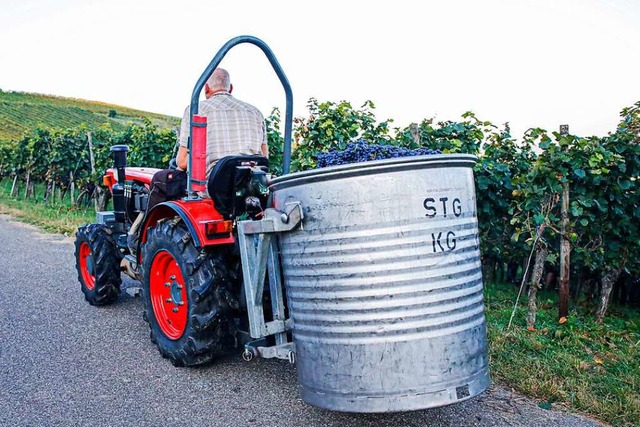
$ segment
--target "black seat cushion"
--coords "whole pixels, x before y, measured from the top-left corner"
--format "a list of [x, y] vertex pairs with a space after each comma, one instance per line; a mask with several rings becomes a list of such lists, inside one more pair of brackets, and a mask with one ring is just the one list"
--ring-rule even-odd
[[237, 167], [248, 162], [254, 162], [259, 166], [268, 167], [268, 159], [262, 156], [240, 155], [236, 156], [228, 156], [221, 159], [216, 163], [209, 176], [207, 188], [209, 195], [212, 199], [215, 207], [224, 217], [230, 219], [234, 217], [236, 208], [235, 187], [243, 177], [238, 172]]

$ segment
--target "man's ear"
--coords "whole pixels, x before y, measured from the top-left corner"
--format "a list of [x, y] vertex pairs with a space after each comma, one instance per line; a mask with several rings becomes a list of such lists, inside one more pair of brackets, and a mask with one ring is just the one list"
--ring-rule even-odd
[[212, 91], [211, 90], [210, 85], [209, 87], [208, 83], [205, 83], [204, 89], [205, 91], [205, 97], [208, 97]]
[[229, 92], [230, 94], [233, 90], [233, 84], [230, 84]]

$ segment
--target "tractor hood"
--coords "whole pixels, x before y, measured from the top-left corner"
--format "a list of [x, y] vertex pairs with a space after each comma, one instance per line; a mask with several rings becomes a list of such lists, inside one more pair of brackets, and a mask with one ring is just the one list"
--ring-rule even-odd
[[[150, 184], [153, 176], [157, 172], [162, 169], [155, 168], [139, 167], [125, 167], [126, 180], [136, 181], [142, 184]], [[105, 175], [103, 179], [104, 184], [111, 189], [113, 185], [116, 181], [116, 168], [112, 168], [107, 170]]]

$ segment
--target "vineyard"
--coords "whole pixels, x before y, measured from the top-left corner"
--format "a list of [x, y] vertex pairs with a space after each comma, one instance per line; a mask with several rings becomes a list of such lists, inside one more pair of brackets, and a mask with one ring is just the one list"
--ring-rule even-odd
[[77, 126], [83, 123], [90, 129], [96, 128], [108, 122], [113, 129], [124, 130], [129, 122], [142, 125], [144, 117], [160, 127], [171, 127], [179, 125], [179, 119], [158, 114], [148, 113], [132, 109], [100, 102], [29, 93], [0, 91], [0, 141], [16, 140], [22, 137], [25, 132], [30, 132], [37, 127], [51, 127], [67, 129]]
[[[492, 378], [540, 399], [545, 408], [554, 402], [596, 415], [616, 426], [636, 425], [640, 412], [640, 371], [636, 362], [640, 357], [638, 307], [640, 303], [640, 253], [638, 179], [640, 172], [640, 102], [622, 110], [619, 124], [604, 137], [584, 137], [531, 127], [520, 140], [512, 137], [508, 125], [499, 127], [468, 112], [456, 121], [435, 122], [428, 118], [404, 128], [393, 127], [393, 120], [377, 121], [372, 101], [356, 109], [348, 102], [320, 102], [313, 98], [307, 103], [308, 115], [294, 119], [292, 161], [292, 172], [397, 155], [452, 153], [476, 154], [475, 178]], [[128, 161], [131, 166], [165, 167], [173, 155], [176, 141], [175, 126], [158, 123], [142, 115], [140, 119], [120, 125], [111, 122], [35, 125], [16, 138], [0, 140], [0, 201], [0, 208], [21, 210], [21, 217], [33, 222], [43, 215], [55, 216], [54, 229], [78, 225], [89, 213], [75, 197], [93, 187], [99, 196], [107, 194], [101, 186], [103, 171], [112, 166], [109, 148], [117, 143], [130, 146]], [[280, 112], [275, 108], [266, 119], [271, 172], [280, 176], [283, 153]], [[49, 105], [51, 118], [64, 115]], [[109, 200], [102, 198], [102, 209]]]
[[[570, 301], [588, 305], [598, 322], [602, 321], [613, 296], [617, 302], [631, 305], [640, 303], [640, 249], [638, 189], [640, 170], [640, 103], [624, 109], [618, 126], [605, 137], [583, 137], [535, 128], [529, 129], [521, 140], [511, 137], [508, 125], [500, 127], [479, 119], [471, 112], [464, 114], [460, 121], [433, 122], [430, 118], [404, 128], [392, 128], [393, 120], [378, 121], [373, 113], [374, 105], [370, 101], [357, 110], [347, 102], [319, 102], [313, 97], [308, 103], [309, 116], [294, 120], [293, 171], [325, 166], [341, 152], [348, 153], [357, 141], [366, 141], [378, 150], [390, 145], [397, 150], [413, 150], [417, 153], [470, 153], [478, 157], [475, 173], [483, 265], [486, 280], [526, 284], [528, 290], [528, 328], [536, 329], [536, 293], [539, 288], [557, 290], [560, 294], [558, 318], [567, 318]], [[0, 143], [0, 179], [12, 180], [12, 194], [46, 201], [87, 185], [100, 184], [103, 171], [111, 166], [109, 148], [116, 143], [130, 145], [129, 164], [135, 166], [165, 167], [174, 153], [176, 138], [175, 130], [155, 124], [145, 117], [140, 123], [133, 123], [117, 128], [108, 123], [95, 127], [85, 124], [68, 128], [40, 126], [16, 140]], [[280, 112], [275, 108], [266, 119], [273, 173], [280, 174], [283, 141], [280, 131]], [[35, 183], [45, 184], [43, 194], [35, 194]]]
[[[640, 103], [624, 109], [618, 126], [605, 137], [582, 137], [536, 128], [529, 129], [520, 142], [511, 137], [508, 126], [500, 128], [487, 121], [481, 121], [471, 112], [465, 114], [459, 122], [450, 121], [434, 123], [429, 118], [403, 129], [396, 128], [394, 137], [390, 136], [391, 121], [377, 123], [371, 111], [373, 104], [369, 103], [361, 111], [353, 111], [348, 103], [332, 104], [310, 100], [310, 119], [298, 119], [296, 129], [298, 143], [293, 156], [295, 169], [315, 168], [319, 153], [345, 149], [348, 143], [360, 137], [372, 143], [394, 145], [412, 149], [422, 147], [447, 153], [472, 153], [480, 158], [475, 170], [481, 243], [485, 276], [488, 280], [520, 282], [525, 271], [530, 284], [528, 327], [535, 330], [535, 294], [539, 286], [560, 290], [559, 318], [567, 318], [570, 298], [594, 305], [596, 320], [602, 321], [612, 294], [622, 303], [640, 303], [640, 285], [638, 281], [640, 238], [637, 225], [640, 218], [637, 180], [640, 173]], [[566, 270], [559, 271], [562, 263]]]

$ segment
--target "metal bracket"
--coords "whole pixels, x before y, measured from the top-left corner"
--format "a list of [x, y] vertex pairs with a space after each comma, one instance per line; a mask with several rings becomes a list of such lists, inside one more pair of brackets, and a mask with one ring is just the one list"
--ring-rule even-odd
[[245, 344], [245, 349], [242, 355], [243, 359], [248, 362], [254, 359], [254, 357], [269, 358], [275, 358], [287, 360], [292, 364], [295, 363], [295, 345], [293, 342], [289, 342], [277, 345], [271, 346], [266, 345], [266, 340], [262, 339]]
[[[271, 208], [264, 210], [263, 219], [256, 221], [239, 221], [237, 226], [243, 273], [244, 290], [246, 299], [249, 322], [249, 333], [252, 338], [260, 340], [268, 336], [275, 335], [275, 346], [263, 346], [257, 347], [249, 343], [244, 347], [260, 349], [252, 352], [254, 356], [269, 358], [273, 357], [293, 360], [289, 353], [295, 352], [294, 344], [288, 341], [287, 332], [292, 329], [292, 320], [285, 318], [284, 296], [281, 269], [276, 234], [293, 230], [301, 224], [303, 216], [302, 209], [299, 202], [286, 204], [284, 212]], [[266, 321], [264, 316], [263, 297], [265, 282], [265, 276], [268, 276], [273, 320]], [[249, 350], [245, 350], [244, 358], [247, 354]]]
[[243, 221], [239, 223], [244, 234], [253, 234], [276, 233], [290, 231], [297, 227], [301, 222], [303, 218], [303, 214], [301, 206], [299, 202], [286, 203], [284, 212], [271, 208], [266, 209], [262, 219], [258, 221]]

